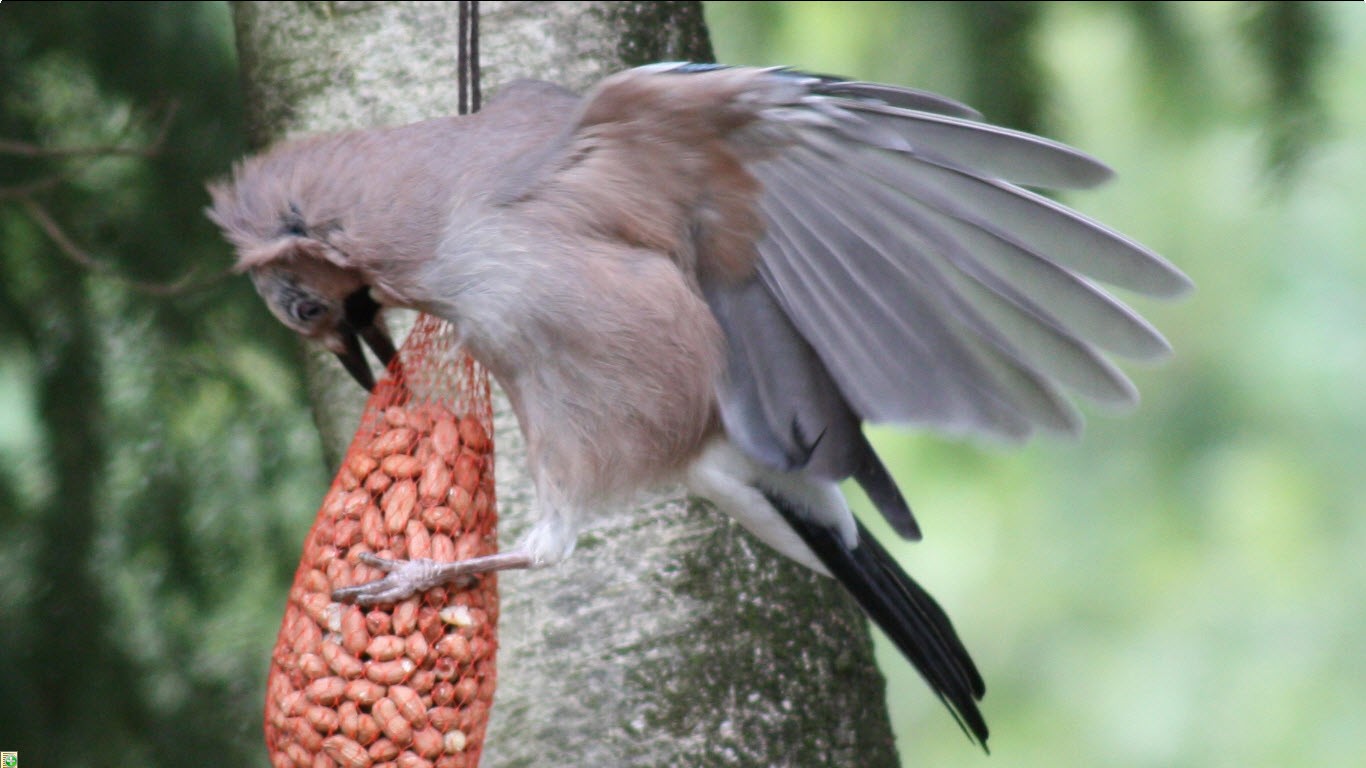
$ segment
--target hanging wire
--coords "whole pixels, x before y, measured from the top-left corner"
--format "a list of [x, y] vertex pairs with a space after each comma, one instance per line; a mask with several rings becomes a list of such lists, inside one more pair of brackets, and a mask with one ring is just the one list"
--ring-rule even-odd
[[458, 7], [459, 28], [458, 33], [458, 111], [461, 115], [478, 111], [481, 106], [481, 94], [479, 68], [478, 35], [478, 0], [460, 0]]

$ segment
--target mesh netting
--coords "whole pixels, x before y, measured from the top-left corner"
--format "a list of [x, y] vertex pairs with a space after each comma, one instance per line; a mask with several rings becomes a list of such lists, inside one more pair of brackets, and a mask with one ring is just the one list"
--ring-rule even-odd
[[469, 588], [438, 587], [403, 601], [367, 609], [331, 600], [332, 589], [378, 580], [385, 574], [357, 560], [364, 551], [388, 558], [430, 558], [440, 561], [460, 560], [496, 552], [491, 409], [487, 376], [457, 348], [453, 329], [445, 322], [423, 315], [405, 341], [391, 375], [374, 388], [357, 431], [305, 542], [271, 663], [265, 712], [265, 736], [275, 768], [398, 766], [402, 768], [473, 768], [478, 764], [495, 684], [496, 623], [498, 612], [496, 574], [484, 574]]

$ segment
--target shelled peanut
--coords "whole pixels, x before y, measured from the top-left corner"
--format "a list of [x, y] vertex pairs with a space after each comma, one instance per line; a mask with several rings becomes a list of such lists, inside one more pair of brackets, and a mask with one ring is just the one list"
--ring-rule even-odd
[[470, 588], [438, 587], [396, 603], [367, 608], [331, 600], [332, 590], [380, 579], [385, 574], [357, 559], [365, 551], [385, 558], [458, 560], [496, 552], [491, 443], [485, 426], [474, 416], [457, 417], [438, 403], [390, 407], [361, 426], [307, 537], [272, 660], [265, 714], [265, 731], [272, 764], [278, 768], [474, 768], [478, 762], [495, 685], [496, 622], [499, 608], [494, 574], [483, 575]]

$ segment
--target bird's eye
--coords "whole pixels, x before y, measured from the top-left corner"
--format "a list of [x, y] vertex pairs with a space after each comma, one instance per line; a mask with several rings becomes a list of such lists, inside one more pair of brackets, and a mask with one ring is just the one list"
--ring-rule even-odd
[[326, 313], [326, 308], [322, 303], [310, 300], [301, 300], [292, 305], [292, 313], [297, 321], [301, 323], [311, 323], [319, 318]]

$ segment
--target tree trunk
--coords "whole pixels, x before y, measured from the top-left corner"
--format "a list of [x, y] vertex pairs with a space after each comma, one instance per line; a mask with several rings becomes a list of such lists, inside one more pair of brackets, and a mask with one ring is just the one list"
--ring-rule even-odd
[[[498, 688], [484, 760], [484, 766], [896, 766], [897, 760], [866, 621], [837, 585], [781, 558], [714, 511], [685, 503], [675, 494], [632, 513], [619, 513], [581, 537], [575, 556], [557, 568], [503, 575]], [[321, 131], [405, 123], [456, 111], [457, 12], [455, 3], [332, 2], [328, 3], [237, 3], [233, 9], [255, 143]], [[480, 62], [485, 93], [518, 76], [548, 79], [580, 90], [612, 71], [652, 61], [712, 58], [698, 2], [482, 2], [480, 6]], [[516, 540], [530, 520], [533, 494], [525, 472], [524, 444], [504, 397], [496, 392], [496, 464], [503, 542]], [[335, 465], [353, 431], [364, 395], [327, 354], [310, 353], [310, 378], [319, 425]]]

